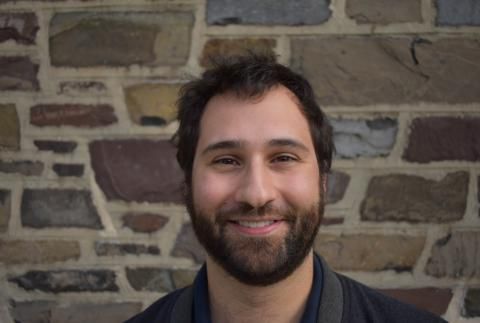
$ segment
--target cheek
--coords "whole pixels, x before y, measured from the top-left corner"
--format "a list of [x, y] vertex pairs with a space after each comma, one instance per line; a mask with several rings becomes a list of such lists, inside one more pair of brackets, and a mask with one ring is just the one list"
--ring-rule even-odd
[[226, 202], [231, 194], [232, 186], [230, 182], [221, 176], [209, 174], [204, 174], [200, 176], [194, 176], [192, 188], [193, 190], [193, 202], [196, 209], [201, 211], [210, 213], [218, 209], [223, 204]]
[[284, 178], [285, 182], [279, 187], [283, 187], [283, 195], [287, 201], [298, 206], [305, 207], [315, 203], [319, 202], [321, 197], [320, 190], [321, 185], [320, 183], [319, 176], [314, 174], [298, 174]]

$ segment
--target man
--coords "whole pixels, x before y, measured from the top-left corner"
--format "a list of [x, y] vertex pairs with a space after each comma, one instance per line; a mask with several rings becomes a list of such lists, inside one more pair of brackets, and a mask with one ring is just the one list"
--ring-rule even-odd
[[198, 239], [207, 251], [206, 263], [199, 272], [192, 286], [172, 292], [127, 322], [193, 322], [197, 323], [276, 322], [445, 322], [433, 315], [387, 297], [363, 285], [331, 271], [323, 259], [313, 253], [312, 245], [322, 219], [325, 200], [326, 177], [330, 168], [333, 148], [331, 127], [315, 101], [313, 92], [309, 84], [303, 77], [276, 63], [273, 57], [249, 55], [230, 59], [205, 72], [200, 79], [191, 82], [183, 88], [179, 101], [179, 129], [176, 135], [178, 148], [177, 159], [185, 173], [186, 203]]

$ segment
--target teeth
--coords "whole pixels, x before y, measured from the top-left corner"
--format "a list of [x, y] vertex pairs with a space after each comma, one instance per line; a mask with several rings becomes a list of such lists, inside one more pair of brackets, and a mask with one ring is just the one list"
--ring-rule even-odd
[[238, 221], [238, 224], [242, 226], [252, 228], [256, 228], [268, 226], [274, 223], [274, 221]]

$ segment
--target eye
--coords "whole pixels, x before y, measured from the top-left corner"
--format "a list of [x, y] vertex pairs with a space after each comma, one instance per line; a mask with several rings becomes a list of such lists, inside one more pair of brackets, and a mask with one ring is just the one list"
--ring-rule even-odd
[[282, 163], [298, 161], [298, 158], [292, 155], [288, 154], [280, 154], [282, 155], [278, 155], [273, 158], [272, 162], [278, 162]]
[[213, 161], [213, 164], [216, 165], [231, 165], [235, 166], [240, 164], [239, 163], [236, 159], [229, 157], [221, 157], [223, 158], [218, 158]]

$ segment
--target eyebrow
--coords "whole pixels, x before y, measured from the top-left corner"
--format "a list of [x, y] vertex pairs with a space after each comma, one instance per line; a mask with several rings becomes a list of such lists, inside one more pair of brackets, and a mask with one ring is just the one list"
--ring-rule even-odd
[[279, 139], [274, 139], [270, 140], [268, 144], [269, 146], [278, 147], [286, 147], [297, 148], [305, 151], [309, 151], [309, 150], [306, 145], [305, 145], [299, 141], [293, 139], [287, 138], [277, 138]]
[[[241, 148], [245, 146], [245, 142], [240, 140], [225, 140], [210, 144], [203, 150], [201, 154], [203, 155], [213, 151], [229, 149], [236, 149]], [[287, 147], [304, 150], [305, 152], [310, 150], [302, 143], [296, 140], [288, 138], [279, 138], [277, 139], [273, 139], [268, 142], [268, 146], [273, 147]]]

